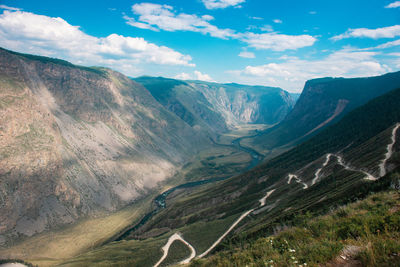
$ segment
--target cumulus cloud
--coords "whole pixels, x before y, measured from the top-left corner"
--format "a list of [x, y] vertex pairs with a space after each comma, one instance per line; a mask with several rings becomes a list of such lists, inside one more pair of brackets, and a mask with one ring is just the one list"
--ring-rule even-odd
[[381, 28], [373, 29], [364, 28], [350, 29], [345, 32], [345, 33], [332, 37], [331, 39], [335, 41], [341, 40], [347, 38], [370, 38], [374, 39], [385, 38], [393, 38], [397, 36], [400, 36], [400, 25], [396, 25], [392, 26], [386, 27]]
[[269, 63], [264, 65], [254, 66], [247, 66], [242, 70], [230, 72], [249, 80], [253, 79], [257, 84], [261, 81], [266, 81], [273, 86], [279, 86], [291, 91], [300, 91], [306, 80], [322, 77], [361, 77], [379, 75], [392, 70], [389, 67], [379, 62], [374, 58], [379, 53], [373, 52], [346, 50], [345, 49], [333, 53], [324, 58], [316, 60], [306, 60], [295, 57], [290, 57], [285, 61], [281, 63]]
[[84, 64], [86, 65], [99, 64], [126, 71], [129, 76], [135, 70], [134, 66], [143, 63], [174, 65], [195, 66], [191, 62], [191, 57], [180, 53], [170, 48], [150, 43], [142, 38], [134, 37], [127, 37], [116, 34], [112, 34], [106, 37], [100, 38], [89, 35], [80, 30], [79, 26], [73, 26], [61, 18], [51, 17], [20, 11], [5, 11], [0, 16], [0, 46], [19, 51], [63, 58], [77, 64]]
[[273, 33], [265, 33], [259, 34], [250, 32], [243, 35], [242, 41], [246, 42], [250, 46], [259, 49], [268, 49], [276, 51], [293, 50], [304, 47], [311, 46], [315, 43], [316, 40], [317, 39], [309, 35], [289, 35]]
[[387, 8], [396, 8], [400, 7], [400, 1], [396, 1], [392, 3], [391, 3], [384, 7]]
[[214, 19], [211, 15], [198, 16], [193, 14], [179, 13], [175, 12], [172, 6], [149, 3], [141, 3], [139, 4], [133, 4], [132, 9], [133, 13], [138, 16], [137, 22], [135, 19], [125, 16], [127, 23], [132, 26], [156, 31], [161, 29], [167, 31], [187, 31], [198, 32], [204, 34], [208, 34], [211, 36], [224, 39], [231, 37], [235, 37], [234, 31], [230, 29], [221, 29], [208, 22]]
[[282, 20], [278, 19], [274, 19], [273, 22], [279, 24], [283, 23]]
[[247, 58], [255, 58], [255, 57], [254, 53], [245, 51], [241, 51], [243, 52], [240, 52], [238, 56], [240, 57]]
[[237, 7], [241, 7], [238, 5], [245, 2], [245, 0], [202, 0], [203, 3], [207, 9], [219, 9], [226, 8], [232, 6]]

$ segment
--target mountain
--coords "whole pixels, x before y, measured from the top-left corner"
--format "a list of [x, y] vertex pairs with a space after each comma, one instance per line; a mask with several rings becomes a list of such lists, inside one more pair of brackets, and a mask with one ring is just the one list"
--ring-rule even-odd
[[[363, 198], [372, 192], [398, 188], [400, 181], [400, 102], [400, 89], [395, 89], [355, 109], [342, 117], [338, 122], [327, 127], [305, 142], [243, 174], [210, 186], [191, 191], [189, 196], [184, 190], [167, 199], [167, 207], [157, 214], [126, 240], [112, 243], [66, 262], [70, 266], [77, 266], [106, 260], [110, 260], [117, 264], [124, 262], [143, 266], [154, 265], [161, 257], [163, 253], [161, 249], [168, 241], [173, 244], [175, 239], [183, 240], [186, 250], [177, 245], [171, 246], [165, 261], [172, 263], [187, 259], [192, 259], [189, 245], [194, 249], [196, 257], [205, 257], [216, 249], [230, 255], [250, 242], [255, 241], [310, 218], [323, 214], [341, 205]], [[349, 235], [357, 239], [358, 228], [342, 228], [340, 238], [345, 239]], [[337, 256], [341, 249], [329, 251], [329, 257]], [[392, 208], [397, 209], [396, 203], [392, 201]], [[205, 261], [203, 267], [213, 263]], [[286, 242], [296, 242], [289, 238]], [[223, 266], [230, 266], [225, 262]]]
[[198, 151], [210, 145], [207, 134], [192, 127], [173, 113], [163, 107], [144, 87], [125, 76], [109, 69], [81, 67], [61, 60], [12, 52], [4, 49], [0, 49], [0, 229], [0, 244], [22, 235], [29, 236], [57, 226], [73, 222], [81, 218], [116, 210], [145, 196], [161, 182], [172, 176]]
[[166, 108], [175, 114], [192, 127], [204, 129], [206, 131], [212, 136], [226, 132], [228, 130], [228, 126], [225, 121], [224, 117], [213, 109], [213, 107], [207, 100], [202, 93], [183, 81], [159, 77], [138, 77], [140, 78], [133, 79], [144, 86], [153, 96], [158, 101]]
[[232, 125], [245, 123], [256, 124], [274, 124], [280, 122], [289, 112], [293, 107], [295, 102], [291, 97], [289, 93], [280, 88], [260, 86], [251, 86], [232, 83], [228, 84], [220, 84], [205, 82], [193, 81], [188, 83], [201, 92], [213, 106], [215, 110], [222, 114], [227, 122]]
[[220, 134], [237, 125], [250, 123], [261, 124], [273, 124], [277, 123], [283, 119], [293, 107], [294, 102], [289, 93], [279, 88], [259, 86], [251, 86], [236, 84], [222, 84], [198, 81], [183, 81], [158, 77], [139, 77], [134, 80], [146, 87], [156, 99], [168, 109], [176, 114], [191, 126], [206, 129], [210, 134], [215, 133]]
[[346, 114], [352, 110], [366, 103], [373, 98], [400, 87], [400, 72], [395, 72], [376, 77], [344, 79], [346, 78], [324, 78], [307, 81], [300, 97], [293, 109], [284, 120], [274, 127], [270, 128], [255, 138], [248, 142], [259, 150], [267, 153], [274, 149], [281, 148], [287, 149], [298, 143], [311, 137], [326, 126], [338, 121]]

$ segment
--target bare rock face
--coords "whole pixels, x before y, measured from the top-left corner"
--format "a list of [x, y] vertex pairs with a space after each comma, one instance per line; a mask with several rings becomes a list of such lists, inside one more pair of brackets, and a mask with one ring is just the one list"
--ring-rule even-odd
[[173, 175], [180, 166], [194, 153], [200, 148], [209, 144], [206, 137], [159, 104], [145, 88], [124, 76], [111, 70], [79, 67], [64, 61], [15, 53], [0, 48], [0, 233], [4, 242], [20, 235], [32, 235], [58, 225], [72, 222], [83, 216], [94, 215], [101, 211], [113, 211], [143, 196], [160, 182]]
[[159, 77], [149, 77], [145, 76], [134, 79], [138, 82], [145, 86], [158, 101], [166, 108], [173, 112], [187, 123], [192, 126], [207, 132], [210, 137], [225, 132], [229, 129], [240, 124], [251, 123], [270, 124], [274, 124], [281, 121], [293, 107], [294, 101], [289, 93], [279, 88], [260, 86], [252, 86], [237, 84], [223, 84], [199, 81], [183, 81]]

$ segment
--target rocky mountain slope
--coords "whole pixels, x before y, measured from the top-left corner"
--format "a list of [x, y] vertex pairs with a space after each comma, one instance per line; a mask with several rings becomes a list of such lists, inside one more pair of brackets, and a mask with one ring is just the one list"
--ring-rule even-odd
[[205, 129], [212, 133], [221, 133], [234, 126], [240, 124], [256, 123], [257, 124], [274, 124], [280, 122], [289, 112], [293, 107], [295, 102], [289, 93], [279, 88], [259, 86], [249, 86], [237, 84], [222, 84], [198, 81], [182, 81], [164, 78], [148, 77], [139, 77], [134, 80], [142, 84], [151, 92], [154, 97], [168, 109], [176, 114], [190, 125]]
[[267, 130], [263, 133], [249, 142], [265, 153], [273, 149], [280, 148], [289, 148], [295, 144], [308, 139], [326, 126], [338, 121], [346, 114], [350, 111], [376, 97], [399, 87], [400, 87], [400, 72], [395, 72], [376, 77], [344, 79], [346, 78], [326, 78], [311, 80], [307, 82], [301, 95], [294, 108], [283, 121], [274, 127]]
[[32, 235], [61, 224], [70, 223], [88, 215], [95, 215], [99, 212], [113, 211], [144, 196], [159, 183], [170, 177], [200, 149], [210, 145], [207, 135], [191, 126], [157, 102], [144, 87], [121, 74], [108, 69], [79, 67], [61, 60], [22, 54], [0, 49], [0, 242], [4, 243], [21, 235]]
[[[225, 249], [229, 253], [229, 248], [243, 245], [246, 240], [256, 240], [262, 236], [269, 235], [295, 222], [298, 216], [312, 216], [326, 212], [337, 206], [365, 197], [370, 192], [384, 190], [399, 185], [400, 147], [400, 89], [396, 89], [375, 99], [345, 115], [340, 121], [326, 128], [307, 141], [246, 173], [222, 182], [216, 185], [198, 190], [180, 198], [178, 194], [168, 199], [166, 209], [155, 216], [138, 231], [139, 237], [145, 237], [144, 230], [150, 237], [152, 233], [165, 233], [145, 240], [131, 240], [113, 243], [76, 258], [66, 263], [75, 266], [83, 263], [88, 264], [106, 259], [118, 263], [125, 262], [148, 265], [155, 264], [162, 255], [161, 249], [174, 233], [179, 233], [180, 238], [192, 246], [196, 252], [196, 257], [205, 257], [216, 249]], [[181, 258], [174, 258], [175, 262], [188, 259], [190, 253], [181, 253]], [[171, 255], [177, 255], [179, 248], [171, 246]], [[141, 249], [131, 249], [132, 245]], [[225, 241], [225, 246], [219, 243]], [[130, 257], [126, 257], [128, 250]]]

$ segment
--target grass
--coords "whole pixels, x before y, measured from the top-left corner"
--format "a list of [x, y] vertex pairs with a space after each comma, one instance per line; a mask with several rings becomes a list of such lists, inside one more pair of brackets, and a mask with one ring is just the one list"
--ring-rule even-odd
[[247, 153], [238, 150], [232, 147], [224, 146], [220, 146], [213, 146], [204, 150], [200, 151], [192, 161], [184, 166], [180, 174], [179, 175], [183, 178], [178, 181], [180, 183], [184, 183], [184, 181], [193, 181], [219, 177], [233, 176], [242, 172], [248, 165], [251, 160], [251, 156]]
[[67, 226], [62, 229], [46, 232], [21, 241], [10, 248], [0, 250], [0, 258], [6, 257], [21, 258], [27, 261], [40, 266], [47, 266], [54, 265], [62, 261], [94, 248], [111, 238], [118, 232], [130, 225], [141, 217], [149, 206], [151, 201], [151, 196], [136, 205], [128, 207], [120, 211], [110, 215], [99, 216], [98, 218], [91, 219], [87, 219], [73, 225]]
[[124, 240], [108, 244], [68, 260], [56, 266], [135, 266], [152, 266], [161, 258], [162, 254], [161, 247], [166, 243], [167, 237], [165, 234], [162, 238], [157, 238], [155, 239], [151, 238], [143, 241], [133, 240], [128, 241]]
[[[239, 125], [233, 130], [225, 134], [221, 135], [218, 139], [218, 143], [223, 144], [230, 145], [233, 140], [237, 138], [239, 138], [243, 136], [247, 136], [255, 134], [257, 130], [261, 131], [266, 129], [270, 126], [263, 124], [242, 124], [244, 125]], [[243, 139], [246, 140], [248, 139]]]
[[396, 191], [387, 191], [374, 194], [361, 201], [341, 207], [326, 215], [315, 218], [308, 216], [303, 216], [297, 220], [297, 224], [272, 236], [263, 236], [251, 242], [245, 241], [227, 245], [227, 248], [206, 259], [193, 261], [192, 266], [319, 266], [328, 262], [334, 262], [336, 257], [340, 255], [343, 248], [350, 246], [358, 247], [360, 251], [352, 257], [364, 266], [400, 266], [400, 193]]
[[190, 243], [196, 249], [196, 253], [200, 254], [210, 247], [230, 226], [237, 218], [238, 216], [234, 215], [223, 219], [206, 222], [202, 221], [191, 224], [180, 229], [179, 230], [183, 235], [186, 241]]
[[183, 260], [190, 256], [191, 252], [189, 248], [181, 241], [179, 240], [175, 240], [171, 245], [168, 252], [168, 255], [162, 263], [161, 266], [168, 266]]

